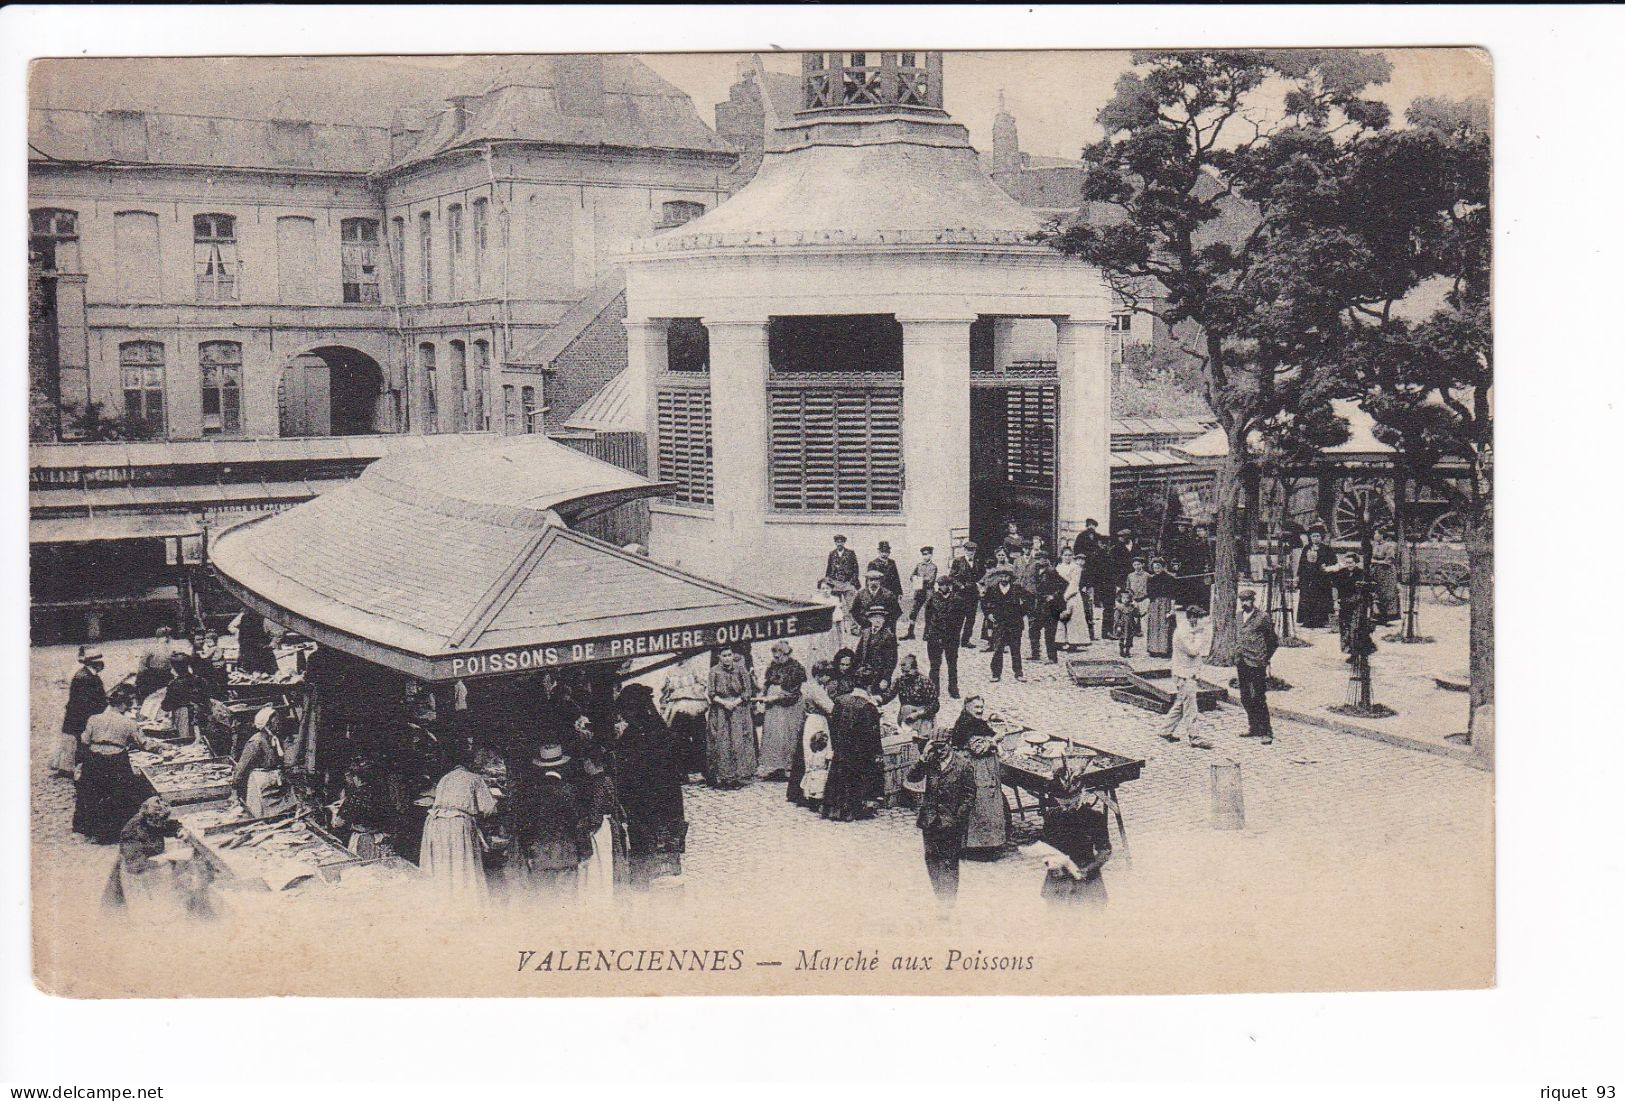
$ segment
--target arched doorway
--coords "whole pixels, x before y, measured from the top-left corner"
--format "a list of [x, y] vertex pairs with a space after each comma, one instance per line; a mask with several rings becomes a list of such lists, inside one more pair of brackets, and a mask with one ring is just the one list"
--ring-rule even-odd
[[279, 387], [280, 434], [285, 437], [371, 434], [394, 430], [387, 417], [383, 372], [375, 360], [354, 348], [331, 346], [312, 349], [293, 358], [283, 372]]

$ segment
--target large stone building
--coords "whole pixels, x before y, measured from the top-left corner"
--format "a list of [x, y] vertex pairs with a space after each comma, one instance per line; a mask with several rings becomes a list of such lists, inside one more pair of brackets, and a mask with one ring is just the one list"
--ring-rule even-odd
[[55, 350], [41, 350], [42, 394], [56, 403], [38, 422], [69, 440], [82, 433], [87, 404], [123, 418], [131, 435], [173, 439], [537, 429], [545, 406], [563, 418], [619, 368], [623, 359], [618, 258], [632, 241], [716, 205], [737, 157], [698, 116], [689, 98], [628, 56], [416, 59], [298, 58], [78, 59], [37, 62], [32, 73], [29, 170], [31, 250], [54, 322]]
[[708, 210], [731, 190], [736, 153], [699, 118], [690, 99], [633, 58], [619, 57], [61, 59], [37, 62], [31, 72], [29, 190], [31, 429], [36, 443], [29, 463], [36, 630], [53, 639], [150, 629], [151, 621], [186, 619], [186, 571], [207, 531], [238, 517], [303, 501], [408, 442], [391, 437], [547, 430], [560, 423], [627, 363], [621, 259], [631, 242]]
[[[940, 53], [805, 54], [796, 110], [766, 133], [759, 172], [724, 204], [689, 225], [635, 243], [627, 268], [629, 417], [645, 423], [656, 475], [678, 484], [670, 500], [652, 505], [651, 548], [658, 556], [780, 591], [787, 571], [811, 583], [836, 532], [867, 548], [886, 538], [897, 548], [946, 547], [970, 533], [987, 538], [1013, 516], [1032, 531], [1065, 536], [1089, 517], [1109, 519], [1108, 407], [1110, 292], [1095, 270], [1032, 240], [1043, 221], [993, 184], [960, 126], [943, 111]], [[1015, 337], [1019, 326], [1048, 334], [1031, 356]]]

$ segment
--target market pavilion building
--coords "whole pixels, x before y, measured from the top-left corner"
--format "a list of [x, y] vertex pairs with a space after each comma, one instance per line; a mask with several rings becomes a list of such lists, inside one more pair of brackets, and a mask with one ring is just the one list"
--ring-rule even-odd
[[630, 400], [647, 429], [653, 476], [676, 487], [651, 509], [650, 550], [660, 558], [773, 592], [817, 577], [833, 533], [846, 533], [863, 558], [884, 538], [906, 563], [923, 544], [945, 549], [970, 534], [986, 538], [1017, 517], [1029, 532], [1065, 538], [1090, 516], [1108, 523], [1111, 293], [1097, 271], [1034, 240], [1042, 221], [996, 186], [980, 167], [965, 130], [942, 110], [942, 56], [937, 53], [804, 54], [800, 110], [775, 133], [753, 182], [704, 217], [634, 244], [627, 265]]

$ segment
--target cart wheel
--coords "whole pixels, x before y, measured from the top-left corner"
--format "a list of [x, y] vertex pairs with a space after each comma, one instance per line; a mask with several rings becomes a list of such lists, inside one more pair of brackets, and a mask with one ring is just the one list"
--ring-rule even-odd
[[1459, 605], [1467, 603], [1469, 598], [1469, 571], [1466, 566], [1458, 563], [1447, 563], [1440, 566], [1431, 586], [1434, 595], [1442, 604]]

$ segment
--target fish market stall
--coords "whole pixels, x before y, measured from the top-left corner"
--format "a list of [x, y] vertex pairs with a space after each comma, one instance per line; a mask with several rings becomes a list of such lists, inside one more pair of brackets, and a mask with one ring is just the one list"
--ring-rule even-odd
[[988, 722], [999, 736], [998, 751], [1002, 784], [1015, 795], [1015, 808], [1024, 818], [1028, 810], [1022, 798], [1023, 792], [1033, 797], [1036, 809], [1041, 811], [1062, 793], [1057, 777], [1063, 766], [1074, 775], [1081, 773], [1084, 790], [1101, 793], [1115, 819], [1125, 855], [1127, 851], [1126, 831], [1118, 797], [1118, 787], [1140, 777], [1144, 762], [1082, 743], [1068, 736], [1049, 734], [990, 714]]

